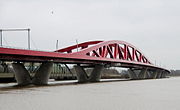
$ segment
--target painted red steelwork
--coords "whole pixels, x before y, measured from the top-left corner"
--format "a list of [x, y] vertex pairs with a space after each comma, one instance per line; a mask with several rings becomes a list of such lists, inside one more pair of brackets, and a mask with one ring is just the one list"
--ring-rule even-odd
[[[87, 42], [76, 45], [61, 49], [54, 51], [56, 52], [65, 53], [77, 55], [78, 54], [84, 57], [86, 56], [95, 57], [99, 59], [109, 59], [111, 61], [112, 59], [124, 61], [129, 61], [143, 63], [147, 64], [151, 64], [151, 63], [136, 47], [126, 42], [122, 41], [90, 41], [92, 42]], [[77, 48], [80, 48], [80, 51], [77, 52]], [[88, 47], [92, 45], [95, 45], [91, 47]], [[74, 49], [76, 52], [73, 52]]]
[[93, 41], [82, 43], [65, 48], [57, 50], [53, 52], [36, 51], [32, 50], [17, 49], [0, 47], [0, 60], [17, 61], [34, 61], [38, 62], [49, 61], [65, 63], [75, 63], [73, 64], [80, 63], [88, 63], [86, 64], [95, 63], [103, 63], [107, 64], [116, 63], [120, 63], [128, 66], [129, 67], [136, 66], [136, 65], [140, 66], [144, 66], [153, 68], [160, 69], [168, 71], [168, 70], [156, 66], [151, 63], [144, 55], [141, 51], [134, 46], [126, 42], [122, 41], [113, 40], [111, 41]]

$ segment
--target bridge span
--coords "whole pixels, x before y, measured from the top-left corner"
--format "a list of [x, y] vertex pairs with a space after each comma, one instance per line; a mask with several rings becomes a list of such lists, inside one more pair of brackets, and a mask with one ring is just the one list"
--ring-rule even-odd
[[[141, 51], [131, 44], [123, 41], [111, 40], [113, 41], [91, 41], [82, 43], [65, 48], [56, 50], [51, 52], [40, 51], [21, 49], [8, 48], [0, 47], [0, 60], [5, 61], [13, 61], [12, 65], [15, 73], [15, 77], [17, 81], [18, 85], [26, 85], [30, 84], [41, 85], [47, 84], [49, 77], [50, 72], [51, 74], [53, 63], [76, 64], [75, 68], [77, 76], [78, 82], [95, 82], [99, 81], [100, 77], [101, 69], [109, 67], [122, 67], [129, 68], [128, 71], [131, 78], [132, 79], [160, 78], [165, 77], [165, 75], [169, 73], [169, 70], [161, 67], [156, 66], [149, 61], [148, 59]], [[22, 62], [40, 62], [42, 63], [39, 69], [33, 78], [31, 78], [28, 72], [24, 66]], [[87, 75], [85, 68], [90, 68], [94, 68], [91, 74]]]

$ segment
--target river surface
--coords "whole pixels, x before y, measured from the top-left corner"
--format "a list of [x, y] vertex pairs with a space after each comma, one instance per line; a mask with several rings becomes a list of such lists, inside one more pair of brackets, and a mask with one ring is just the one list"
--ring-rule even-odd
[[175, 77], [177, 78], [173, 78], [146, 80], [135, 80], [131, 81], [121, 80], [104, 80], [99, 83], [77, 84], [76, 81], [53, 82], [49, 82], [48, 86], [39, 87], [31, 86], [22, 88], [14, 86], [14, 83], [6, 84], [0, 84], [0, 110], [180, 110], [180, 77]]

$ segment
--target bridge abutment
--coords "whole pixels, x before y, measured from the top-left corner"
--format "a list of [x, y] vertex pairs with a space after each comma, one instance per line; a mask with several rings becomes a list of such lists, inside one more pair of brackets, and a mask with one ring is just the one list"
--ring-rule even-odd
[[26, 69], [24, 65], [25, 64], [19, 63], [14, 63], [12, 64], [14, 71], [16, 80], [18, 84], [18, 85], [22, 85], [23, 86], [31, 84], [31, 78], [29, 73]]

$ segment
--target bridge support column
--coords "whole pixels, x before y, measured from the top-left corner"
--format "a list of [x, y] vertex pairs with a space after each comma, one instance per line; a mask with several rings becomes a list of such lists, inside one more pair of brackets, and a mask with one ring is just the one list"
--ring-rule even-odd
[[75, 65], [75, 70], [76, 70], [78, 82], [82, 83], [91, 82], [98, 82], [100, 80], [101, 72], [101, 70], [105, 67], [102, 65], [95, 65], [95, 66], [89, 77], [88, 76], [86, 72], [83, 67], [82, 67], [78, 65], [76, 67]]
[[23, 86], [31, 84], [31, 78], [29, 73], [26, 69], [22, 63], [14, 63], [12, 64], [14, 71], [16, 80], [18, 84], [18, 85], [22, 85]]
[[156, 78], [158, 79], [161, 78], [162, 71], [158, 71]]
[[156, 79], [158, 74], [158, 70], [154, 71], [152, 76], [154, 80], [155, 79]]
[[148, 68], [143, 68], [140, 72], [138, 76], [139, 79], [144, 79], [148, 78], [148, 76], [147, 72]]
[[160, 78], [166, 78], [166, 74], [165, 71], [161, 71], [161, 73], [159, 77]]
[[166, 72], [162, 72], [161, 77], [162, 78], [166, 78]]
[[53, 64], [52, 62], [44, 62], [46, 63], [42, 63], [40, 67], [37, 71], [32, 81], [33, 84], [38, 85], [46, 85], [48, 82], [49, 77], [52, 70]]
[[89, 78], [89, 81], [92, 82], [96, 82], [100, 81], [101, 73], [101, 72], [104, 67], [103, 65], [95, 65], [95, 67], [92, 72]]
[[33, 80], [30, 79], [32, 79], [29, 73], [25, 67], [22, 63], [14, 63], [12, 64], [14, 71], [16, 80], [17, 80], [18, 85], [22, 85], [23, 86], [31, 84], [39, 85], [43, 85], [47, 84], [49, 77], [50, 74], [52, 69], [53, 63], [49, 62], [45, 63], [42, 63], [42, 64], [33, 78]]
[[149, 77], [147, 78], [151, 79], [154, 79], [154, 74], [155, 74], [151, 69], [149, 72]]
[[77, 73], [77, 78], [79, 83], [83, 83], [88, 82], [88, 77], [83, 67], [82, 67], [78, 65], [73, 67], [75, 67], [76, 75]]
[[132, 69], [128, 69], [128, 73], [130, 77], [130, 79], [138, 79], [137, 75]]

